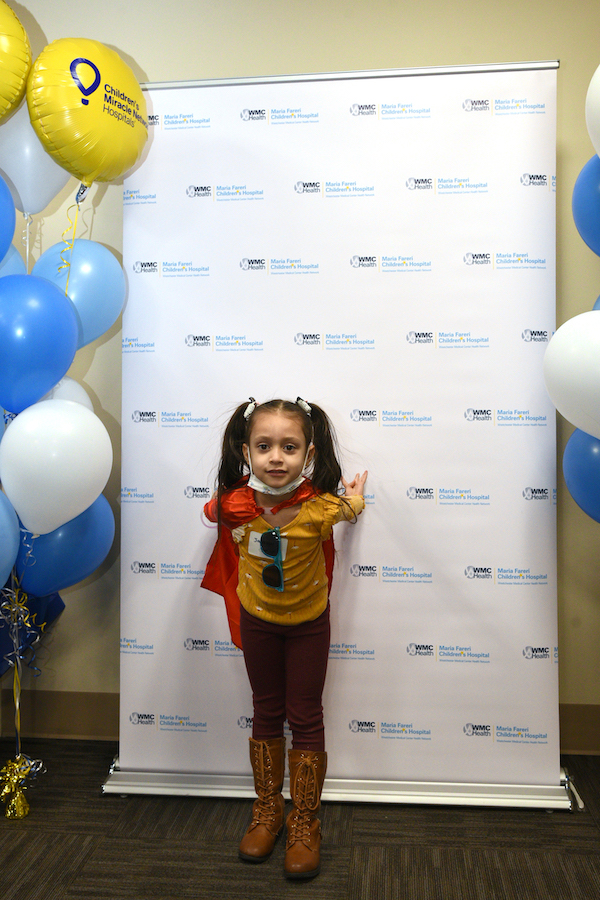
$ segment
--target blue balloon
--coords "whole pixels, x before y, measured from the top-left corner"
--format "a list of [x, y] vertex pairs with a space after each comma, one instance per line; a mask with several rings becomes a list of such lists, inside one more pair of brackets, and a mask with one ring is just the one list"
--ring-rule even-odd
[[8, 275], [0, 280], [0, 406], [16, 414], [41, 399], [67, 372], [76, 353], [78, 329], [76, 315], [71, 302], [57, 287], [46, 280], [32, 275]]
[[582, 239], [596, 254], [600, 256], [600, 158], [596, 155], [585, 164], [578, 177], [575, 184], [572, 197], [572, 212], [576, 227]]
[[593, 311], [600, 310], [600, 295], [595, 302], [593, 307], [592, 309]]
[[113, 543], [115, 532], [115, 524], [113, 511], [102, 493], [91, 506], [78, 516], [51, 532], [33, 537], [30, 532], [23, 532], [16, 562], [16, 569], [23, 591], [36, 596], [45, 596], [77, 583], [90, 575], [105, 559]]
[[9, 189], [4, 179], [0, 176], [0, 260], [5, 256], [11, 244], [14, 235], [16, 220], [16, 214], [15, 205]]
[[0, 263], [0, 277], [2, 277], [13, 274], [27, 274], [26, 265], [17, 249], [11, 244], [5, 256]]
[[575, 501], [586, 514], [596, 521], [600, 523], [600, 440], [576, 428], [567, 442], [563, 456], [563, 472], [568, 490]]
[[[45, 251], [33, 267], [32, 274], [48, 279], [67, 293], [75, 308], [79, 326], [78, 348], [85, 346], [104, 334], [114, 323], [122, 311], [126, 293], [125, 275], [120, 264], [112, 252], [101, 244], [90, 240], [79, 239], [74, 241], [72, 252], [66, 251], [64, 243], [55, 244]], [[65, 261], [71, 263], [68, 269], [64, 267]]]
[[5, 494], [0, 491], [0, 589], [5, 585], [15, 563], [19, 548], [20, 538], [19, 523], [17, 515]]

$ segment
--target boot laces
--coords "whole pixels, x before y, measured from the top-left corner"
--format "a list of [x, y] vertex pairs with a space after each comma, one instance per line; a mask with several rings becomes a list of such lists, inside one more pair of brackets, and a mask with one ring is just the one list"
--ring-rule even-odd
[[293, 793], [294, 807], [288, 826], [288, 846], [297, 841], [301, 841], [310, 849], [311, 836], [310, 827], [314, 820], [314, 816], [319, 807], [319, 796], [317, 775], [314, 762], [310, 759], [303, 758], [296, 773], [295, 789]]
[[294, 795], [295, 799], [295, 805], [299, 808], [308, 812], [315, 813], [319, 807], [319, 801], [318, 782], [316, 769], [314, 761], [310, 759], [303, 758], [299, 766], [296, 774]]
[[255, 777], [255, 787], [257, 795], [257, 800], [254, 805], [253, 817], [250, 828], [254, 827], [259, 824], [273, 824], [276, 817], [275, 790], [273, 774], [273, 761], [268, 748], [264, 747], [257, 750], [253, 766]]
[[310, 826], [313, 820], [313, 816], [309, 810], [294, 809], [291, 818], [288, 822], [288, 835], [287, 846], [289, 847], [296, 842], [302, 842], [311, 850], [311, 841]]

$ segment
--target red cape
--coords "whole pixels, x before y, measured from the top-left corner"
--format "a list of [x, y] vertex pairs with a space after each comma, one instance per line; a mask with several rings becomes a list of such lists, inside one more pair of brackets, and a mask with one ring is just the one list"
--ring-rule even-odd
[[[228, 527], [221, 528], [210, 558], [207, 564], [201, 586], [210, 591], [221, 595], [224, 599], [232, 641], [238, 648], [242, 649], [240, 629], [240, 603], [237, 593], [239, 553], [237, 545], [232, 537], [230, 529], [249, 522], [263, 513], [265, 509], [256, 505], [254, 491], [246, 485], [247, 478], [222, 496], [221, 501], [221, 522]], [[305, 501], [318, 494], [307, 479], [290, 498], [274, 506], [271, 510], [275, 513], [282, 509]], [[334, 564], [334, 552], [333, 535], [323, 545], [327, 575], [330, 591]], [[209, 521], [217, 522], [217, 499], [214, 498], [204, 506], [204, 512]]]

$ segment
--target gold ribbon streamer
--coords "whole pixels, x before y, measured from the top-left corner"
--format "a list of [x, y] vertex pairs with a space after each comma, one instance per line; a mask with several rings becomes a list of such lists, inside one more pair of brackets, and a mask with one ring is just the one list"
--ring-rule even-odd
[[[71, 264], [69, 256], [68, 262], [63, 254], [73, 250], [77, 225], [79, 209], [79, 202], [68, 208], [67, 212], [67, 216], [69, 223], [69, 227], [63, 232], [62, 237], [65, 246], [61, 252], [60, 256], [63, 264], [58, 267], [59, 272], [66, 268], [67, 270], [67, 278], [65, 290], [65, 294], [68, 294], [68, 290]], [[74, 207], [76, 208], [75, 221], [72, 221], [70, 214]], [[66, 237], [72, 230], [72, 237], [70, 241]]]
[[24, 795], [25, 785], [27, 778], [36, 776], [44, 767], [40, 760], [33, 761], [21, 753], [21, 666], [22, 654], [20, 628], [26, 633], [32, 630], [32, 621], [26, 604], [28, 596], [17, 584], [13, 575], [14, 589], [6, 589], [0, 592], [2, 599], [0, 606], [0, 616], [8, 625], [14, 650], [6, 656], [7, 663], [13, 666], [13, 697], [15, 710], [16, 758], [7, 762], [0, 772], [0, 800], [6, 803], [5, 817], [12, 819], [24, 818], [29, 813], [29, 805]]
[[40, 760], [33, 760], [22, 754], [18, 754], [14, 760], [8, 760], [5, 765], [0, 771], [0, 800], [6, 804], [5, 817], [11, 819], [21, 819], [29, 814], [29, 805], [23, 792], [27, 789], [25, 782], [27, 778], [34, 777], [44, 768]]
[[0, 783], [2, 787], [0, 793], [0, 799], [6, 804], [5, 817], [12, 819], [22, 819], [29, 813], [29, 805], [24, 794], [26, 787], [24, 782], [31, 768], [22, 756], [17, 756], [16, 760], [9, 760], [0, 771]]
[[[67, 216], [69, 223], [69, 227], [63, 232], [62, 237], [65, 246], [61, 252], [61, 259], [63, 264], [58, 267], [59, 272], [63, 269], [67, 268], [67, 278], [65, 290], [65, 294], [68, 295], [68, 291], [71, 261], [66, 259], [64, 255], [68, 250], [72, 253], [74, 245], [78, 219], [80, 204], [86, 197], [90, 187], [81, 183], [76, 195], [75, 202], [67, 211]], [[75, 222], [71, 220], [70, 214], [75, 205], [76, 209]], [[72, 230], [72, 237], [69, 243], [66, 236]]]

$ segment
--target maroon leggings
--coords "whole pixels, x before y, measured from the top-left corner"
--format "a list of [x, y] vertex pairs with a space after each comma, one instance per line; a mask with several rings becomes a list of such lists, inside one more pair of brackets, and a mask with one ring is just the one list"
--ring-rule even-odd
[[253, 739], [261, 741], [281, 738], [286, 717], [292, 732], [294, 749], [324, 751], [324, 734], [322, 696], [327, 666], [330, 642], [329, 606], [323, 614], [313, 621], [291, 626], [283, 626], [266, 622], [241, 609], [241, 633], [245, 662], [253, 694]]

